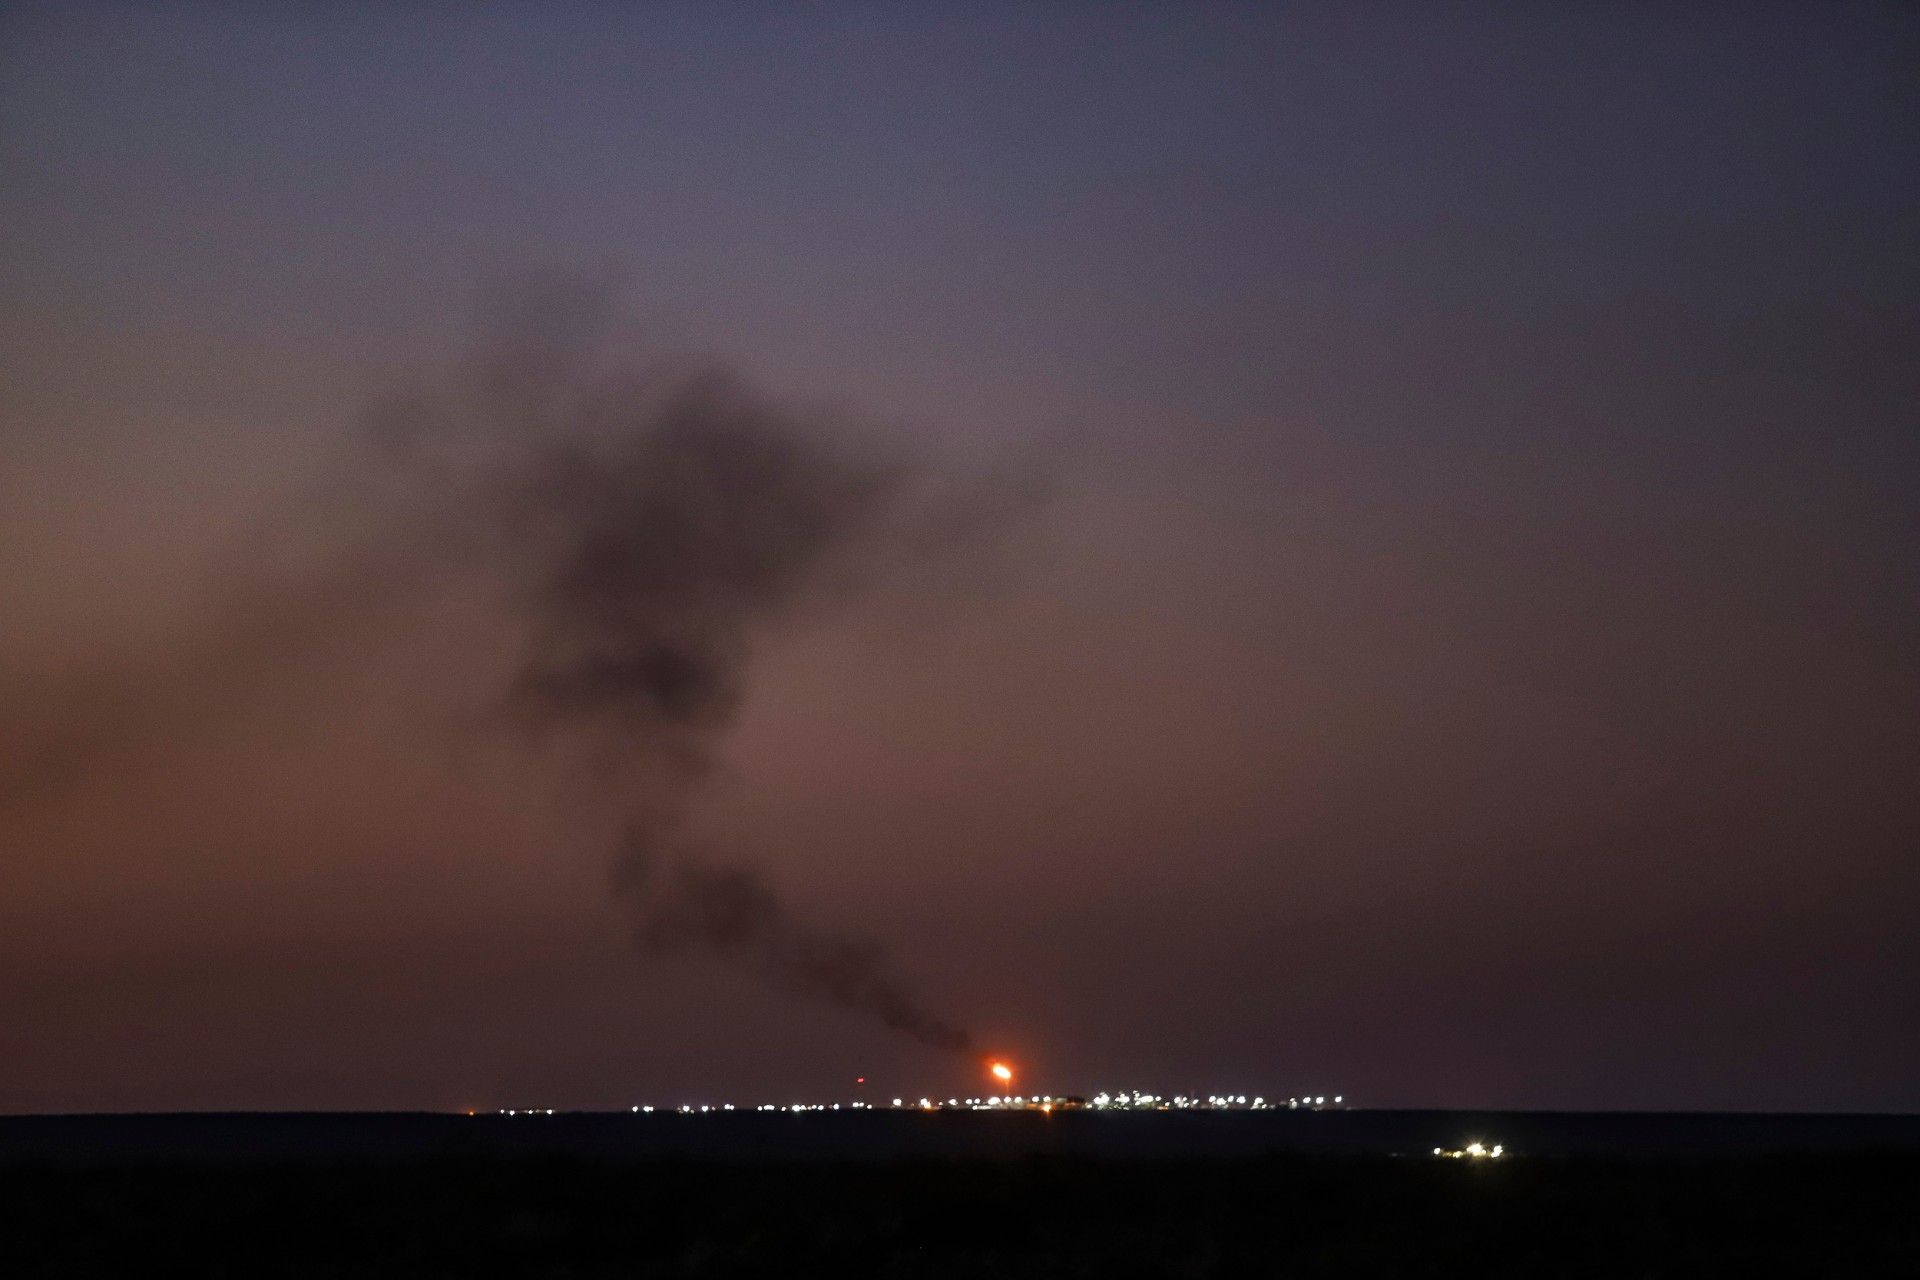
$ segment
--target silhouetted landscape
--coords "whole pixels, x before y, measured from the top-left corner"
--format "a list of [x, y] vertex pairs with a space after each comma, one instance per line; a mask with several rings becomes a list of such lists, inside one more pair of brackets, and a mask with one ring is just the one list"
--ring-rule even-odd
[[[183, 1266], [203, 1275], [456, 1274], [716, 1276], [792, 1272], [911, 1276], [1458, 1274], [1589, 1276], [1901, 1275], [1920, 1264], [1920, 1120], [1872, 1117], [1522, 1115], [1361, 1112], [1311, 1117], [1211, 1117], [1225, 1123], [1179, 1126], [1196, 1117], [939, 1115], [499, 1118], [374, 1116], [82, 1117], [0, 1121], [0, 1224], [13, 1274], [87, 1276]], [[1470, 1132], [1518, 1135], [1545, 1151], [1465, 1164], [1380, 1148]]]

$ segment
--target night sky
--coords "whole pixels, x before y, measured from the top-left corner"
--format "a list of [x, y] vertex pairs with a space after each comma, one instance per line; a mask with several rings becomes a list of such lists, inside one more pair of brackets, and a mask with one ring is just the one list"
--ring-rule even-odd
[[[1021, 1064], [1032, 1088], [1342, 1093], [1365, 1105], [1906, 1109], [1920, 1107], [1920, 21], [1911, 5], [1179, 6], [133, 6], [0, 8], [0, 1110], [577, 1106], [840, 1097], [864, 1073], [881, 1096], [984, 1087], [950, 1029]], [[736, 932], [703, 943], [672, 893], [731, 891]]]

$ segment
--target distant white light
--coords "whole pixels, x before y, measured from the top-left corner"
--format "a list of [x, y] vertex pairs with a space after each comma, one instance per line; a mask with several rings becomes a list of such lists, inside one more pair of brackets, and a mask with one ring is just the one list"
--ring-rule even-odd
[[1504, 1154], [1504, 1146], [1495, 1143], [1490, 1147], [1482, 1141], [1476, 1140], [1465, 1144], [1462, 1148], [1451, 1150], [1436, 1147], [1433, 1151], [1434, 1156], [1451, 1159], [1477, 1160], [1501, 1158]]

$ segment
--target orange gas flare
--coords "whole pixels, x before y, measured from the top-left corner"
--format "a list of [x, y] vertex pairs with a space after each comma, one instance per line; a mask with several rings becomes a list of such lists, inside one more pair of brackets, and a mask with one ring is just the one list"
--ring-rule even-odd
[[1003, 1084], [1009, 1084], [1014, 1076], [1012, 1070], [1005, 1062], [995, 1061], [989, 1065], [990, 1074]]

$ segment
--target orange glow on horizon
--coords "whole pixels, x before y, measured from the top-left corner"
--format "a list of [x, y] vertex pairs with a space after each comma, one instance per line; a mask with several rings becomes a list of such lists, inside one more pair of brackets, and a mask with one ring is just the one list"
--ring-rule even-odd
[[995, 1061], [990, 1064], [989, 1070], [991, 1074], [1002, 1083], [1010, 1083], [1013, 1077], [1013, 1072], [1005, 1062]]

